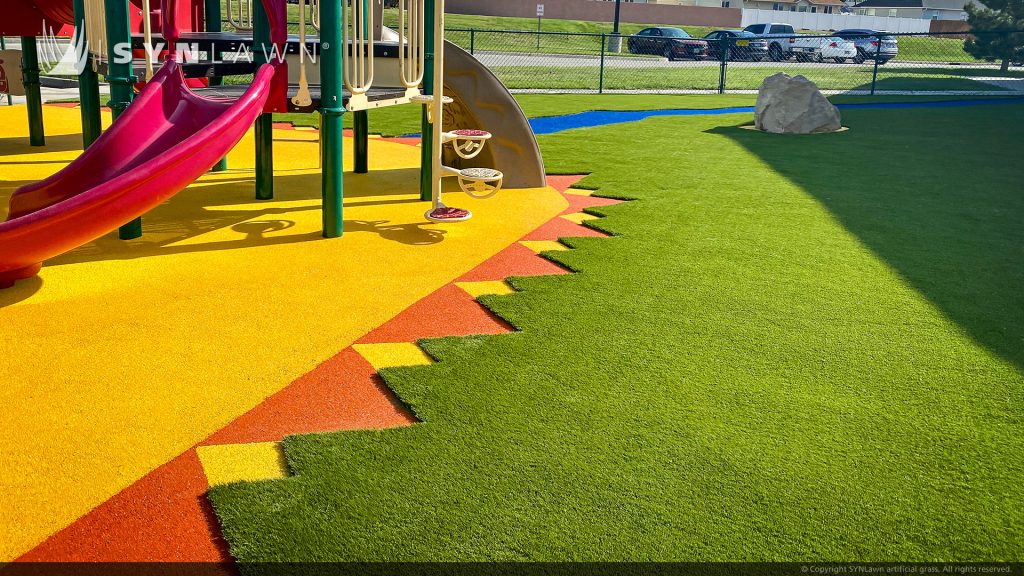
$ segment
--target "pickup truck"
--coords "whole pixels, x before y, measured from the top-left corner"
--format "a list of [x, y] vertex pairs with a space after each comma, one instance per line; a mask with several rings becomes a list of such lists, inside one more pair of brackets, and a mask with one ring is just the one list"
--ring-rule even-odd
[[744, 30], [768, 41], [768, 57], [774, 61], [782, 61], [795, 56], [799, 61], [814, 61], [819, 59], [822, 39], [815, 37], [799, 37], [791, 24], [780, 23], [749, 24]]

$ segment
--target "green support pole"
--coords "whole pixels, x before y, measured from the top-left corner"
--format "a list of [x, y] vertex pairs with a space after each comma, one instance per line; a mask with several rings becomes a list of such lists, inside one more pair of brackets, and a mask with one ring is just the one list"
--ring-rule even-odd
[[[255, 173], [256, 181], [256, 199], [261, 200], [273, 199], [274, 193], [272, 114], [264, 113], [259, 116], [255, 123], [256, 161]], [[254, 0], [253, 4], [254, 14], [254, 45], [253, 49], [254, 59], [258, 64], [266, 63], [273, 47], [271, 43], [271, 33], [269, 19], [262, 1]]]
[[[432, 171], [433, 167], [433, 126], [428, 122], [427, 106], [423, 106], [421, 124], [421, 201], [432, 201], [433, 191]], [[435, 44], [434, 29], [435, 5], [434, 0], [424, 0], [425, 40], [425, 68], [423, 86], [423, 94], [433, 94], [434, 58]]]
[[[204, 8], [205, 28], [207, 32], [222, 32], [222, 0], [205, 0]], [[227, 159], [225, 156], [210, 170], [214, 172], [221, 172], [228, 169]], [[211, 86], [219, 86], [223, 85], [223, 77], [215, 76], [209, 79]], [[222, 55], [218, 50], [210, 56], [215, 61], [219, 61]]]
[[[80, 107], [84, 148], [88, 148], [99, 136], [102, 129], [100, 107], [99, 83], [97, 73], [92, 69], [91, 55], [83, 71], [79, 76]], [[80, 35], [85, 35], [85, 13], [84, 0], [74, 0], [75, 27]]]
[[354, 150], [355, 159], [354, 164], [354, 172], [362, 174], [368, 173], [368, 146], [369, 132], [368, 113], [364, 110], [354, 112], [353, 124], [354, 140], [355, 143]]
[[40, 72], [36, 39], [31, 37], [21, 37], [22, 49], [22, 65], [24, 86], [26, 91], [30, 138], [30, 145], [36, 147], [45, 146], [45, 135], [44, 128], [41, 89], [39, 76]]
[[[106, 79], [110, 87], [111, 98], [109, 105], [115, 120], [128, 108], [134, 96], [133, 86], [137, 80], [133, 74], [131, 58], [122, 58], [118, 51], [123, 51], [125, 45], [130, 46], [130, 26], [128, 0], [107, 0], [105, 4], [107, 37], [105, 41], [108, 48], [108, 70]], [[123, 240], [135, 239], [142, 235], [142, 220], [139, 218], [121, 227], [119, 231], [119, 238]]]
[[342, 0], [324, 0], [321, 4], [321, 26], [320, 35], [321, 45], [320, 64], [322, 99], [321, 104], [322, 203], [323, 233], [324, 238], [335, 238], [343, 235], [343, 152], [343, 115], [345, 111], [343, 99], [343, 71], [342, 50], [346, 49], [341, 28], [342, 11]]

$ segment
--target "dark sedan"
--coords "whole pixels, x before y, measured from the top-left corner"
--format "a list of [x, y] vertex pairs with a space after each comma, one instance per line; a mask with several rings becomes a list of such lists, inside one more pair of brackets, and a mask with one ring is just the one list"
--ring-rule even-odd
[[726, 60], [741, 60], [760, 61], [766, 59], [768, 54], [768, 41], [758, 37], [753, 33], [742, 30], [715, 30], [703, 37], [708, 43], [709, 56], [715, 59], [722, 59], [722, 52], [724, 47]]
[[635, 35], [629, 37], [627, 45], [630, 53], [635, 54], [650, 54], [661, 55], [671, 61], [680, 58], [702, 59], [708, 55], [708, 43], [704, 40], [692, 38], [687, 32], [679, 28], [665, 27], [654, 27], [642, 30]]

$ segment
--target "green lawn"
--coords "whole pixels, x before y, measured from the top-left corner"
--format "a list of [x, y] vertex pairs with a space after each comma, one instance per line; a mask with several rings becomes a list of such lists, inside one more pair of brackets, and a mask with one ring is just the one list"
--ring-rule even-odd
[[[688, 65], [684, 63], [669, 68], [610, 67], [605, 69], [603, 85], [604, 90], [714, 90], [718, 88], [720, 72], [719, 67]], [[825, 90], [869, 90], [873, 75], [873, 66], [848, 64], [813, 68], [781, 63], [771, 68], [750, 68], [737, 65], [728, 67], [726, 86], [728, 90], [756, 90], [767, 76], [779, 71], [803, 75]], [[878, 70], [878, 82], [885, 82], [887, 90], [968, 91], [1001, 91], [999, 87], [961, 77], [976, 72], [978, 76], [999, 75], [997, 70], [977, 69], [970, 70], [934, 68], [904, 68], [886, 65]], [[495, 66], [490, 69], [511, 89], [598, 90], [600, 83], [600, 69], [596, 67]]]
[[[570, 114], [591, 110], [703, 109], [743, 106], [754, 106], [757, 96], [740, 94], [708, 95], [682, 95], [634, 94], [612, 95], [584, 94], [564, 95], [531, 94], [516, 94], [515, 98], [529, 118]], [[368, 111], [370, 132], [387, 136], [398, 136], [418, 133], [421, 129], [421, 112], [416, 106], [395, 106]], [[891, 102], [951, 100], [966, 99], [960, 96], [929, 96], [923, 97], [901, 96], [884, 96], [834, 95], [828, 98], [835, 103]], [[319, 127], [320, 114], [289, 114], [274, 114], [275, 121], [290, 122], [298, 126]], [[344, 117], [345, 127], [351, 128], [352, 115], [347, 113]]]
[[[684, 96], [672, 95], [604, 95], [590, 94], [567, 97], [560, 95], [530, 94], [519, 94], [515, 96], [527, 117], [551, 116], [576, 113], [594, 109], [609, 110], [644, 110], [674, 108], [716, 108], [736, 106], [752, 106], [756, 99], [749, 95]], [[368, 111], [371, 132], [389, 136], [397, 136], [419, 133], [421, 129], [421, 108], [414, 106], [393, 106]], [[290, 122], [298, 126], [319, 127], [319, 114], [275, 114], [275, 121]], [[344, 119], [345, 127], [351, 127], [352, 114], [345, 114]]]
[[1011, 127], [1024, 124], [1024, 105], [962, 108], [844, 111], [847, 133], [784, 138], [740, 129], [750, 115], [649, 119], [637, 124], [566, 132], [540, 138], [550, 173], [591, 173], [582, 185], [631, 202], [595, 211], [615, 238], [566, 240], [574, 250], [549, 255], [579, 274], [511, 281], [521, 294], [484, 298], [485, 304], [523, 331], [503, 336], [424, 341], [438, 365], [385, 371], [386, 381], [424, 421], [405, 429], [296, 436], [285, 441], [291, 479], [217, 487], [210, 494], [233, 553], [241, 561], [378, 560], [1024, 560], [1024, 226], [1019, 164], [1024, 144]]

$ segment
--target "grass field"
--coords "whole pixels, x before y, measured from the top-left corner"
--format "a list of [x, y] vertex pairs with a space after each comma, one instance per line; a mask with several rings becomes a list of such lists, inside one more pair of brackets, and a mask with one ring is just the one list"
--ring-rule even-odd
[[615, 238], [567, 240], [573, 250], [550, 255], [579, 274], [512, 280], [520, 294], [484, 298], [485, 304], [523, 331], [514, 335], [425, 341], [438, 365], [385, 371], [385, 379], [425, 422], [406, 429], [299, 436], [285, 441], [293, 478], [215, 488], [210, 494], [234, 554], [241, 561], [378, 560], [856, 560], [1024, 560], [1024, 418], [1024, 227], [1019, 165], [1024, 146], [1013, 127], [1024, 123], [1024, 105], [920, 110], [845, 110], [843, 134], [785, 138], [739, 129], [749, 115], [652, 119], [635, 124], [567, 132], [540, 138], [549, 172], [591, 174], [581, 185], [634, 201], [601, 210], [596, 226], [616, 233]]
[[[608, 68], [604, 70], [603, 89], [608, 90], [717, 90], [719, 83], [720, 71], [718, 67], [706, 66], [688, 66], [684, 63], [667, 68]], [[767, 76], [779, 71], [803, 75], [825, 90], [870, 90], [873, 74], [873, 66], [848, 64], [825, 67], [788, 66], [784, 63], [772, 68], [747, 68], [732, 65], [727, 71], [726, 90], [756, 90]], [[981, 82], [959, 76], [975, 72], [979, 76], [999, 76], [998, 70], [980, 69], [950, 71], [942, 68], [903, 68], [888, 66], [878, 69], [878, 81], [885, 84], [884, 90], [961, 91], [998, 91], [1003, 89]], [[591, 90], [599, 90], [601, 76], [599, 67], [494, 66], [490, 68], [510, 89]]]
[[[754, 106], [757, 98], [753, 95], [732, 94], [716, 95], [661, 95], [655, 94], [617, 95], [577, 94], [571, 96], [538, 94], [516, 94], [516, 99], [527, 116], [532, 118], [570, 114], [592, 110], [704, 109], [744, 106]], [[421, 111], [414, 106], [396, 106], [367, 111], [371, 132], [387, 136], [399, 136], [417, 133], [421, 130]], [[884, 96], [834, 95], [828, 98], [835, 103], [893, 102], [918, 101], [957, 100], [964, 98], [956, 96], [929, 96], [923, 97], [901, 96]], [[290, 122], [297, 126], [319, 127], [320, 114], [274, 114], [275, 121]], [[352, 115], [345, 114], [344, 119], [345, 127], [351, 128]]]

